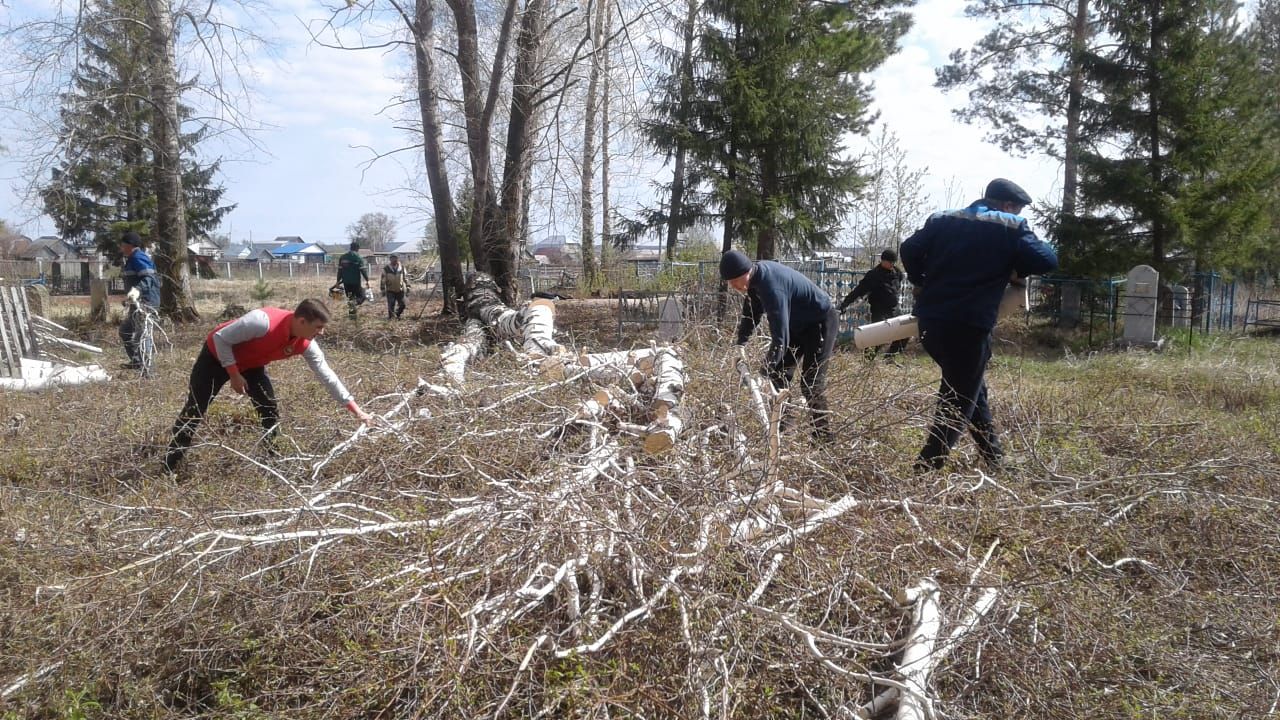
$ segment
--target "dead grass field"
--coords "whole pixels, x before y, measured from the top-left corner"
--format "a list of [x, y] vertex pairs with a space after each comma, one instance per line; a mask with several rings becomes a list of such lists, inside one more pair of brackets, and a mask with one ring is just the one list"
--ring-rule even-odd
[[[995, 478], [981, 473], [966, 440], [946, 473], [915, 477], [909, 470], [932, 407], [937, 371], [916, 347], [902, 369], [840, 353], [830, 373], [837, 442], [816, 448], [802, 431], [783, 435], [775, 456], [736, 379], [728, 339], [708, 328], [686, 342], [685, 433], [673, 452], [653, 458], [623, 443], [619, 462], [585, 484], [571, 479], [589, 460], [573, 438], [546, 439], [589, 389], [579, 382], [549, 384], [504, 354], [478, 362], [461, 397], [418, 397], [392, 418], [401, 425], [361, 434], [346, 452], [324, 459], [356, 429], [299, 362], [272, 365], [290, 452], [270, 460], [256, 450], [257, 426], [245, 399], [219, 396], [177, 481], [159, 473], [158, 454], [180, 405], [196, 348], [226, 303], [252, 306], [245, 283], [200, 282], [201, 325], [176, 329], [152, 381], [121, 375], [110, 384], [0, 397], [0, 718], [435, 718], [509, 717], [782, 718], [844, 717], [876, 692], [864, 675], [891, 676], [908, 617], [888, 596], [927, 577], [937, 581], [948, 628], [985, 589], [998, 590], [996, 605], [935, 670], [929, 686], [939, 718], [1274, 718], [1280, 696], [1280, 348], [1273, 339], [1212, 338], [1157, 354], [1139, 351], [1073, 356], [1034, 341], [1045, 333], [1004, 327], [989, 379], [1012, 462]], [[456, 330], [429, 308], [418, 322], [387, 323], [368, 305], [357, 324], [339, 315], [322, 341], [331, 364], [369, 411], [385, 413], [439, 367], [439, 348]], [[800, 534], [794, 521], [739, 501], [773, 480], [853, 509]], [[599, 350], [615, 340], [611, 307], [566, 302], [556, 321], [565, 341]], [[56, 303], [52, 317], [107, 348], [109, 368], [121, 360], [114, 326], [84, 326], [73, 303]], [[718, 529], [739, 513], [764, 529], [750, 542]], [[322, 281], [276, 288], [281, 306], [326, 290]], [[745, 466], [727, 438], [737, 429], [755, 465]], [[551, 578], [556, 567], [578, 567], [577, 579]]]

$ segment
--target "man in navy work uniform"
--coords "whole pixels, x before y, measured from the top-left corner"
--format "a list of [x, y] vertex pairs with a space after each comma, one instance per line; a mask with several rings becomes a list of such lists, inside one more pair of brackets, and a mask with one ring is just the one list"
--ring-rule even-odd
[[[130, 231], [123, 234], [119, 242], [119, 247], [123, 260], [122, 278], [127, 292], [132, 290], [136, 287], [139, 291], [139, 302], [156, 309], [160, 304], [160, 283], [155, 264], [142, 247], [139, 235], [135, 232]], [[141, 330], [142, 318], [131, 308], [127, 311], [119, 329], [119, 335], [126, 353], [128, 360], [122, 367], [126, 369], [141, 369], [142, 365], [139, 353], [137, 336]]]
[[1053, 271], [1059, 265], [1054, 250], [1036, 236], [1020, 213], [1032, 200], [1022, 188], [1007, 179], [995, 179], [987, 185], [983, 198], [962, 209], [942, 211], [931, 215], [923, 226], [900, 246], [901, 259], [916, 296], [913, 313], [919, 320], [922, 345], [942, 370], [938, 406], [928, 437], [915, 465], [917, 471], [939, 470], [966, 425], [986, 463], [993, 469], [1001, 467], [1003, 451], [993, 423], [984, 376], [991, 354], [991, 332], [996, 322], [999, 305], [1011, 277], [1021, 278]]
[[[880, 262], [866, 273], [857, 285], [840, 303], [838, 310], [841, 314], [854, 302], [863, 297], [867, 297], [870, 308], [870, 318], [872, 322], [879, 322], [899, 315], [899, 299], [904, 273], [895, 266], [899, 255], [892, 249], [884, 249], [880, 256]], [[893, 342], [884, 356], [886, 361], [895, 361], [896, 355], [906, 347], [908, 340], [904, 338]], [[873, 359], [881, 346], [867, 350], [869, 359]]]
[[764, 260], [754, 263], [741, 251], [731, 250], [722, 255], [719, 266], [721, 276], [731, 288], [746, 295], [737, 334], [737, 343], [743, 346], [751, 336], [763, 315], [768, 317], [771, 342], [765, 362], [765, 370], [776, 389], [780, 389], [790, 384], [797, 362], [801, 364], [801, 389], [812, 411], [815, 437], [821, 440], [830, 440], [828, 408], [825, 392], [827, 361], [831, 357], [838, 328], [838, 311], [827, 294], [802, 274], [776, 262]]

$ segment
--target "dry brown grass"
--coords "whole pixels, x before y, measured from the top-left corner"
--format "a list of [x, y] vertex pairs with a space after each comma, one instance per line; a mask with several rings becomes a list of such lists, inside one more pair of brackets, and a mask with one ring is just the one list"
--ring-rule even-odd
[[[994, 479], [981, 474], [965, 444], [947, 473], [921, 477], [909, 473], [932, 403], [936, 371], [922, 355], [895, 369], [841, 353], [831, 372], [838, 442], [815, 448], [803, 432], [784, 435], [776, 463], [738, 385], [725, 339], [709, 328], [686, 344], [685, 433], [675, 452], [652, 459], [624, 438], [620, 465], [575, 486], [569, 479], [591, 448], [588, 431], [554, 443], [542, 439], [588, 391], [583, 384], [545, 384], [504, 354], [479, 362], [461, 398], [414, 397], [395, 430], [371, 431], [326, 464], [321, 458], [355, 429], [298, 362], [271, 367], [293, 451], [278, 461], [259, 457], [252, 414], [243, 400], [220, 396], [177, 483], [159, 474], [156, 457], [185, 393], [185, 377], [207, 324], [174, 331], [175, 350], [159, 354], [158, 377], [0, 400], [0, 692], [25, 673], [55, 668], [0, 701], [0, 711], [21, 718], [688, 717], [824, 717], [869, 700], [872, 688], [854, 672], [891, 676], [895, 651], [816, 643], [834, 666], [824, 665], [780, 619], [874, 646], [891, 644], [905, 632], [905, 615], [886, 596], [927, 576], [939, 582], [948, 627], [982, 587], [999, 588], [998, 605], [933, 675], [936, 710], [950, 718], [1263, 718], [1280, 698], [1280, 592], [1276, 478], [1280, 476], [1280, 351], [1268, 341], [1218, 341], [1194, 352], [1043, 359], [1037, 349], [1006, 341], [990, 375], [997, 414], [1010, 443], [1012, 467]], [[424, 323], [337, 320], [323, 342], [331, 363], [370, 411], [386, 412], [439, 365], [437, 343], [453, 331], [429, 310]], [[761, 548], [796, 527], [794, 516], [778, 515], [749, 543], [731, 538], [728, 522], [769, 516], [768, 502], [744, 510], [740, 499], [773, 478], [821, 498], [856, 501], [855, 508], [774, 552]], [[563, 304], [557, 326], [577, 344], [601, 348], [615, 338], [610, 307]], [[579, 575], [541, 599], [516, 592], [542, 584], [555, 568], [581, 555]], [[203, 295], [199, 307], [208, 319], [243, 296], [247, 284]], [[593, 651], [572, 652], [656, 597], [661, 599]], [[324, 292], [324, 281], [305, 288], [280, 287], [279, 304]], [[85, 338], [115, 347], [114, 328], [86, 328]], [[741, 467], [732, 440], [737, 427], [755, 466]], [[307, 532], [362, 530], [318, 539]]]

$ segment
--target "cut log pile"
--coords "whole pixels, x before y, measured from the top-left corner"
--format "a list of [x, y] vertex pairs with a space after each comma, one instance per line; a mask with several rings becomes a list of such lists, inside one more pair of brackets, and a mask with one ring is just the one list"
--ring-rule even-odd
[[[787, 392], [775, 393], [739, 357], [737, 366], [762, 426], [742, 427], [728, 406], [708, 409], [686, 394], [686, 368], [677, 345], [657, 345], [628, 351], [574, 354], [554, 341], [554, 304], [540, 302], [509, 309], [480, 282], [469, 298], [462, 334], [442, 352], [441, 382], [401, 395], [378, 428], [361, 428], [309, 467], [309, 478], [282, 478], [298, 501], [213, 516], [188, 532], [177, 532], [159, 512], [151, 521], [163, 526], [135, 539], [131, 562], [116, 573], [151, 573], [161, 563], [193, 579], [233, 558], [261, 558], [240, 573], [242, 582], [294, 568], [306, 573], [337, 547], [385, 548], [399, 565], [382, 570], [349, 596], [397, 604], [392, 610], [367, 613], [413, 629], [395, 643], [421, 672], [479, 672], [483, 666], [500, 688], [485, 715], [556, 716], [558, 689], [532, 686], [559, 662], [578, 663], [659, 634], [686, 670], [683, 691], [699, 699], [702, 718], [734, 716], [731, 687], [743, 669], [783, 666], [819, 673], [812, 701], [826, 717], [878, 716], [897, 708], [900, 717], [928, 717], [932, 711], [930, 677], [994, 606], [994, 590], [965, 603], [962, 620], [947, 621], [938, 582], [925, 578], [898, 598], [852, 568], [838, 568], [835, 586], [807, 587], [815, 546], [848, 533], [855, 517], [902, 513], [915, 523], [908, 504], [897, 498], [876, 499], [859, 492], [831, 499], [818, 496], [789, 477], [778, 430]], [[470, 485], [462, 494], [412, 484], [414, 471], [427, 478], [428, 466], [413, 468], [393, 482], [377, 474], [379, 464], [344, 462], [343, 458], [375, 437], [385, 442], [444, 425], [458, 428], [441, 454], [460, 455], [459, 447], [498, 433], [492, 426], [515, 415], [515, 408], [534, 408], [537, 419], [509, 429], [540, 450], [534, 471], [504, 473], [502, 461], [484, 457], [481, 470], [463, 453]], [[468, 367], [498, 346], [528, 362], [528, 383], [499, 401], [476, 401], [486, 388], [468, 388]], [[912, 612], [911, 630], [899, 640], [887, 637], [880, 620], [853, 600], [869, 590], [874, 600]], [[897, 669], [873, 669], [859, 653], [881, 659], [902, 650]], [[974, 587], [990, 554], [970, 568]]]

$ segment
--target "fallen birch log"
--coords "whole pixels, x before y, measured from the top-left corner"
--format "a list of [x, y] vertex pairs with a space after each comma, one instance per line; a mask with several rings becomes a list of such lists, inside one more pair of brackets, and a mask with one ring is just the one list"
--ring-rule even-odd
[[896, 720], [925, 720], [932, 717], [932, 708], [927, 692], [929, 677], [938, 660], [935, 647], [941, 633], [941, 614], [939, 602], [940, 589], [933, 580], [926, 578], [913, 587], [900, 590], [896, 598], [900, 604], [913, 606], [912, 629], [906, 640], [899, 669], [904, 686], [910, 689], [900, 699]]
[[459, 340], [447, 346], [442, 353], [442, 373], [448, 380], [456, 385], [462, 385], [465, 381], [465, 372], [467, 363], [475, 357], [479, 356], [485, 345], [486, 338], [484, 328], [480, 321], [473, 319], [468, 319], [465, 323]]
[[552, 301], [540, 298], [530, 301], [520, 314], [523, 326], [523, 350], [530, 355], [547, 357], [555, 355], [561, 349], [554, 339], [554, 325], [555, 307]]
[[[946, 642], [935, 652], [934, 666], [941, 664], [965, 636], [974, 629], [995, 604], [999, 594], [995, 588], [988, 588], [980, 596], [966, 614], [963, 620], [950, 633]], [[900, 689], [891, 686], [857, 710], [856, 715], [861, 720], [870, 720], [881, 715], [898, 703], [901, 696]]]
[[664, 404], [659, 403], [655, 408], [654, 412], [655, 418], [645, 430], [644, 449], [648, 454], [656, 454], [673, 447], [677, 438], [683, 427], [683, 421]]
[[644, 445], [646, 453], [655, 454], [673, 447], [683, 425], [682, 419], [672, 411], [680, 404], [684, 391], [684, 365], [673, 347], [668, 346], [660, 349], [652, 356], [654, 391], [652, 405], [653, 420], [647, 432]]
[[110, 378], [105, 369], [97, 365], [78, 367], [68, 367], [44, 361], [21, 358], [22, 378], [0, 378], [0, 390], [35, 391], [62, 386], [71, 386], [108, 381]]

